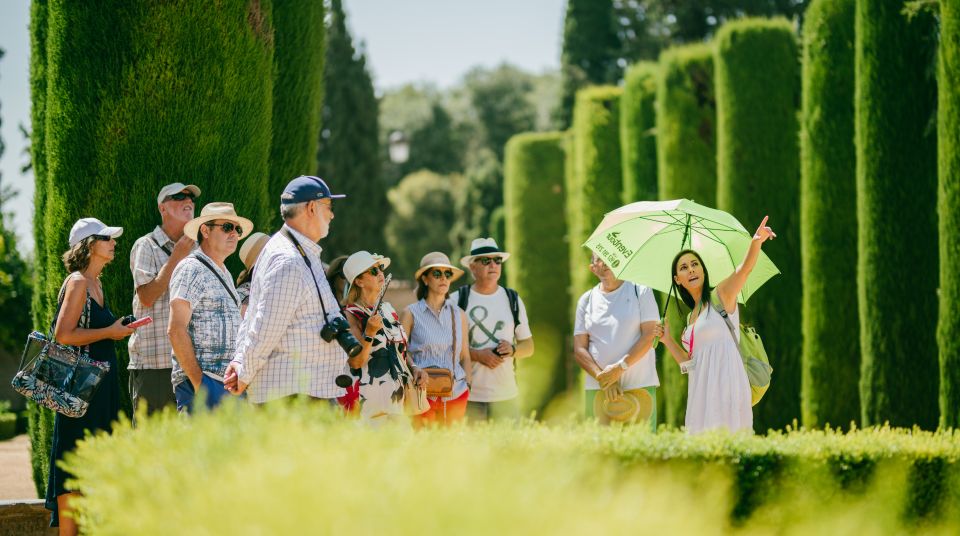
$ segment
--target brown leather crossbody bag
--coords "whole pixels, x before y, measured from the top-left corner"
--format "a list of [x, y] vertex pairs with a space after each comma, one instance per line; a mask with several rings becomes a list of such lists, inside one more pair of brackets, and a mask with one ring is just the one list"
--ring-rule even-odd
[[452, 347], [451, 356], [451, 365], [450, 369], [442, 367], [427, 367], [423, 369], [429, 376], [426, 388], [428, 397], [439, 397], [443, 398], [450, 397], [453, 393], [455, 379], [454, 375], [456, 354], [456, 335], [455, 312], [453, 307], [451, 308]]

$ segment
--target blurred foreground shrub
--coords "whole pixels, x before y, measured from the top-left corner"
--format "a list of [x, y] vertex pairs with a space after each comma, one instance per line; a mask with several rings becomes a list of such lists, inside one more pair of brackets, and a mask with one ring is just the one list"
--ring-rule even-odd
[[340, 420], [317, 406], [254, 408], [236, 404], [184, 420], [170, 413], [153, 417], [135, 430], [121, 422], [113, 436], [101, 435], [83, 442], [67, 463], [78, 478], [80, 520], [85, 531], [94, 534], [286, 534], [290, 533], [507, 534], [597, 533], [605, 530], [673, 534], [789, 534], [834, 533], [883, 534], [921, 529], [926, 533], [956, 534], [960, 527], [960, 474], [960, 434], [881, 429], [848, 432], [792, 432], [762, 437], [719, 434], [690, 437], [674, 430], [652, 435], [641, 430], [578, 425], [554, 427], [530, 423], [413, 432], [399, 429], [370, 430], [353, 421]]

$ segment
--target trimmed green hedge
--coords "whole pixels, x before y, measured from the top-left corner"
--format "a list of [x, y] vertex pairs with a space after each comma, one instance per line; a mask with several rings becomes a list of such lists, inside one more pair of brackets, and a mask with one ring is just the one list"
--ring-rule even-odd
[[[220, 489], [231, 489], [231, 507], [249, 533], [284, 534], [315, 527], [334, 533], [437, 533], [456, 525], [463, 534], [614, 532], [631, 525], [666, 534], [729, 534], [739, 527], [752, 534], [796, 533], [801, 534], [845, 534], [854, 526], [862, 534], [901, 533], [921, 529], [951, 535], [960, 529], [960, 437], [956, 432], [934, 434], [907, 430], [873, 429], [842, 434], [831, 431], [793, 432], [765, 437], [716, 433], [691, 436], [674, 430], [651, 434], [640, 427], [613, 429], [592, 425], [552, 427], [528, 423], [431, 430], [413, 434], [398, 428], [373, 429], [334, 417], [329, 410], [313, 405], [253, 407], [231, 403], [212, 414], [203, 412], [187, 420], [172, 415], [154, 416], [136, 430], [123, 423], [110, 436], [101, 435], [83, 442], [67, 464], [78, 477], [80, 525], [87, 534], [215, 533], [223, 530], [224, 518], [208, 515]], [[428, 516], [416, 508], [396, 508], [388, 515], [373, 515], [372, 504], [398, 504], [436, 488], [445, 490], [446, 499], [433, 506]], [[696, 504], [694, 515], [684, 515], [683, 506]], [[144, 481], [153, 481], [149, 494], [141, 492]], [[216, 480], [218, 486], [195, 485]], [[542, 508], [547, 495], [552, 508]]]
[[[291, 179], [300, 175], [315, 175], [317, 167], [316, 156], [321, 125], [321, 112], [324, 96], [323, 73], [325, 48], [324, 2], [315, 0], [285, 0], [275, 2], [273, 9], [274, 41], [274, 74], [272, 98], [272, 142], [270, 148], [270, 179], [267, 190], [268, 198], [272, 201], [278, 200], [285, 186]], [[283, 225], [278, 210], [273, 210], [277, 202], [271, 202], [268, 223], [261, 230], [269, 233]]]
[[[267, 0], [249, 0], [149, 2], [115, 0], [93, 4], [51, 0], [47, 14], [44, 145], [45, 161], [47, 181], [43, 231], [37, 242], [44, 245], [44, 299], [45, 309], [36, 313], [43, 326], [52, 318], [58, 289], [65, 272], [59, 257], [66, 249], [69, 230], [78, 217], [93, 216], [126, 229], [118, 244], [115, 259], [102, 275], [106, 298], [116, 316], [129, 312], [133, 291], [128, 258], [131, 243], [160, 223], [155, 200], [161, 185], [176, 181], [197, 183], [203, 191], [197, 208], [212, 201], [229, 201], [264, 230], [278, 203], [267, 191], [271, 134], [273, 51], [272, 4]], [[34, 432], [34, 465], [46, 465], [49, 429]], [[117, 342], [122, 404], [129, 409], [126, 386], [126, 341]], [[34, 10], [34, 35], [40, 35], [40, 10]], [[46, 415], [37, 415], [31, 423], [49, 423]], [[229, 264], [235, 271], [240, 265], [235, 256]], [[41, 85], [35, 78], [34, 91]]]
[[566, 341], [571, 331], [568, 297], [565, 291], [569, 285], [569, 272], [557, 266], [565, 267], [567, 225], [564, 215], [564, 169], [563, 132], [517, 134], [505, 146], [504, 193], [506, 249], [511, 252], [507, 282], [510, 287], [517, 290], [524, 302], [534, 336], [536, 352], [532, 358], [519, 360], [518, 369], [523, 413], [528, 414], [532, 409], [541, 413], [553, 396], [567, 386], [566, 369]]
[[803, 286], [802, 423], [811, 428], [828, 424], [846, 426], [860, 418], [859, 390], [860, 351], [859, 342], [859, 321], [856, 288], [850, 283], [856, 279], [857, 245], [856, 192], [856, 161], [854, 141], [854, 38], [855, 0], [814, 0], [807, 10], [803, 30], [803, 99], [801, 121], [801, 205]]
[[621, 88], [609, 86], [595, 86], [578, 91], [573, 119], [574, 183], [568, 191], [576, 190], [576, 194], [568, 197], [566, 202], [571, 205], [570, 215], [577, 222], [571, 229], [570, 241], [571, 255], [571, 306], [575, 307], [579, 297], [596, 283], [596, 278], [589, 270], [591, 252], [582, 245], [600, 222], [606, 213], [620, 206], [622, 185], [619, 129]]
[[43, 291], [46, 287], [46, 248], [44, 232], [46, 217], [46, 196], [47, 184], [45, 140], [46, 86], [46, 45], [48, 0], [36, 0], [31, 3], [30, 36], [31, 40], [30, 63], [31, 103], [31, 122], [30, 147], [31, 163], [35, 184], [33, 224], [34, 248], [34, 290], [32, 294], [32, 315], [34, 327], [46, 331], [44, 312], [50, 309], [48, 294]]
[[940, 300], [938, 335], [940, 354], [940, 422], [942, 426], [958, 428], [960, 424], [960, 320], [956, 313], [956, 305], [960, 300], [960, 3], [945, 1], [940, 3], [939, 96], [938, 114], [939, 166], [939, 182]]
[[655, 101], [659, 68], [654, 62], [642, 62], [630, 67], [625, 73], [623, 95], [621, 99], [620, 136], [623, 175], [622, 202], [628, 204], [636, 201], [657, 199], [657, 163]]
[[[716, 199], [716, 109], [714, 89], [713, 47], [709, 43], [670, 48], [660, 55], [660, 71], [656, 99], [656, 114], [659, 200], [684, 198], [694, 200], [707, 206], [714, 206]], [[664, 422], [676, 426], [684, 425], [687, 396], [687, 377], [681, 374], [675, 362], [664, 346], [659, 351], [662, 387], [658, 401], [664, 400]], [[679, 342], [684, 320], [689, 310], [672, 298], [666, 316], [672, 328], [673, 337]], [[660, 295], [661, 306], [666, 305], [667, 295]]]
[[899, 0], [858, 0], [856, 22], [856, 128], [858, 217], [858, 288], [862, 362], [860, 388], [863, 424], [919, 425], [930, 430], [938, 425], [938, 378], [936, 328], [938, 275], [937, 192], [937, 147], [933, 122], [937, 98], [934, 72], [930, 69], [935, 45], [935, 19], [927, 12], [910, 19], [901, 12], [906, 2]]
[[715, 69], [718, 126], [717, 153], [717, 207], [734, 215], [751, 233], [766, 214], [770, 216], [770, 224], [778, 234], [778, 239], [765, 245], [764, 250], [783, 274], [768, 281], [744, 308], [743, 321], [755, 325], [762, 336], [775, 371], [772, 384], [763, 401], [754, 408], [754, 428], [759, 431], [783, 427], [800, 416], [801, 300], [801, 282], [799, 202], [798, 107], [800, 99], [800, 80], [797, 44], [791, 23], [783, 19], [745, 19], [723, 25], [716, 38]]
[[671, 48], [663, 52], [660, 57], [661, 74], [657, 88], [656, 115], [659, 199], [664, 200], [686, 198], [706, 206], [716, 206], [716, 162], [717, 124], [716, 101], [714, 86], [713, 46], [709, 44], [697, 44]]

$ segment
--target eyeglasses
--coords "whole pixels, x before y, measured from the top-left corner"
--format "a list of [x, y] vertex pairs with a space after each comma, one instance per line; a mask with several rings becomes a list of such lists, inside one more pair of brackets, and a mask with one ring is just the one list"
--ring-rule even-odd
[[369, 274], [375, 277], [379, 275], [381, 272], [385, 274], [385, 267], [382, 265], [377, 265], [368, 270]]
[[440, 278], [445, 277], [450, 280], [453, 276], [453, 270], [443, 270], [435, 269], [431, 271], [431, 276], [435, 279], [442, 279]]
[[235, 230], [239, 236], [243, 236], [243, 231], [241, 227], [231, 222], [228, 222], [220, 224], [209, 222], [207, 222], [204, 224], [211, 228], [216, 227], [220, 227], [225, 233], [229, 233]]
[[193, 193], [187, 192], [181, 192], [167, 196], [166, 200], [182, 201], [188, 198], [192, 201], [196, 198]]
[[501, 265], [503, 261], [502, 257], [478, 257], [476, 260], [484, 266], [488, 266], [492, 262], [498, 265]]

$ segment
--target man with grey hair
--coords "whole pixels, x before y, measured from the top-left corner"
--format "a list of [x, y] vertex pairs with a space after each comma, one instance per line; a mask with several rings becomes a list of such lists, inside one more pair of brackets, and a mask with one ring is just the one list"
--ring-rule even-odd
[[171, 378], [172, 369], [171, 346], [166, 333], [169, 319], [170, 303], [168, 287], [172, 273], [179, 263], [196, 248], [195, 241], [184, 234], [184, 225], [194, 218], [195, 200], [202, 193], [197, 186], [177, 182], [164, 186], [158, 194], [157, 202], [162, 222], [152, 232], [136, 240], [130, 252], [130, 265], [135, 287], [132, 305], [133, 314], [138, 318], [150, 316], [153, 322], [135, 331], [129, 340], [129, 389], [135, 415], [140, 401], [146, 401], [149, 414], [176, 403]]
[[260, 254], [251, 284], [248, 311], [241, 324], [235, 354], [225, 374], [224, 387], [235, 395], [246, 392], [251, 402], [262, 403], [284, 398], [302, 396], [336, 403], [336, 399], [345, 395], [345, 390], [335, 383], [338, 375], [348, 374], [347, 355], [335, 339], [325, 340], [320, 333], [329, 323], [346, 322], [325, 276], [320, 258], [321, 248], [316, 242], [327, 236], [333, 215], [332, 200], [346, 196], [332, 194], [324, 181], [316, 177], [302, 176], [290, 181], [281, 197], [281, 213], [285, 224], [266, 244]]

